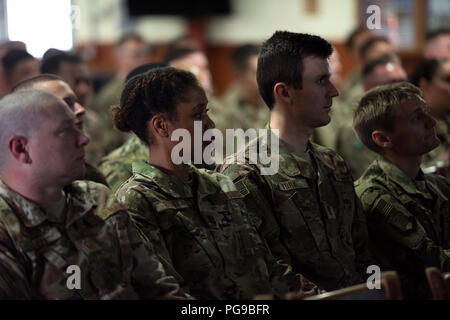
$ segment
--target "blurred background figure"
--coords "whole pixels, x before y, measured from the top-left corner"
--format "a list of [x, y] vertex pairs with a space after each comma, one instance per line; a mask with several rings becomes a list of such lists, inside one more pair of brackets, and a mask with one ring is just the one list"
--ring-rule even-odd
[[[46, 74], [54, 74], [59, 76], [68, 84], [75, 94], [81, 106], [87, 106], [88, 102], [92, 97], [92, 89], [90, 73], [87, 66], [79, 55], [75, 53], [62, 51], [55, 49], [49, 49], [44, 55], [41, 64], [41, 73]], [[99, 114], [94, 110], [88, 108], [84, 110], [84, 130], [90, 139], [90, 143], [85, 148], [86, 156], [86, 160], [93, 165], [97, 165], [101, 158], [105, 155], [104, 146], [106, 137], [104, 134], [104, 124]]]
[[388, 38], [380, 36], [376, 36], [378, 37], [373, 37], [369, 39], [361, 46], [360, 51], [360, 57], [363, 65], [366, 65], [372, 61], [376, 60], [385, 55], [389, 55], [394, 59], [400, 60], [394, 48], [388, 39]]
[[330, 67], [332, 72], [330, 80], [333, 84], [338, 90], [341, 90], [343, 85], [343, 79], [342, 74], [343, 68], [340, 55], [336, 47], [333, 47], [333, 52], [329, 59]]
[[225, 129], [241, 128], [244, 130], [251, 128], [264, 128], [269, 119], [269, 110], [261, 98], [257, 84], [256, 77], [256, 73], [259, 50], [259, 46], [251, 44], [244, 44], [233, 50], [231, 54], [231, 62], [234, 74], [234, 81], [232, 82], [222, 98], [222, 107], [220, 115], [215, 123], [217, 128], [221, 130], [225, 133]]
[[118, 103], [122, 89], [124, 81], [129, 72], [141, 65], [150, 62], [150, 47], [142, 37], [136, 33], [127, 33], [117, 42], [114, 53], [115, 69], [115, 74], [112, 79], [101, 88], [94, 98], [89, 106], [99, 114], [102, 120], [104, 130], [103, 152], [106, 154], [123, 144], [129, 136], [119, 131], [113, 126], [110, 111], [110, 107]]
[[424, 57], [428, 59], [441, 59], [450, 60], [450, 29], [449, 28], [445, 29], [439, 29], [432, 32], [427, 35], [423, 53]]
[[[350, 57], [352, 61], [353, 65], [352, 64], [353, 70], [341, 91], [338, 99], [344, 102], [350, 99], [349, 97], [354, 96], [363, 92], [361, 85], [361, 69], [363, 64], [361, 55], [360, 54], [362, 45], [367, 42], [370, 38], [374, 37], [372, 31], [361, 25], [352, 31], [347, 38], [345, 42], [345, 46], [347, 53]], [[356, 91], [356, 93], [352, 92]]]
[[214, 90], [212, 81], [212, 77], [207, 56], [202, 50], [193, 46], [189, 43], [185, 46], [182, 42], [177, 45], [170, 45], [164, 57], [163, 62], [168, 64], [176, 68], [192, 72], [197, 78], [209, 98], [214, 95]]
[[[26, 44], [20, 41], [6, 41], [1, 43], [0, 44], [0, 60], [1, 62], [3, 58], [6, 54], [6, 53], [12, 49], [17, 49], [26, 50]], [[9, 91], [9, 85], [7, 84], [3, 68], [3, 63], [0, 63], [0, 98], [7, 94]]]
[[[366, 147], [358, 138], [353, 130], [352, 121], [350, 121], [336, 130], [337, 141], [335, 150], [344, 158], [352, 173], [354, 179], [358, 179], [366, 169], [378, 155]], [[403, 81], [407, 80], [407, 74], [395, 56], [388, 53], [375, 60], [371, 61], [363, 67], [362, 74], [362, 81], [365, 93], [375, 87], [390, 83]]]
[[365, 92], [377, 86], [378, 86], [390, 83], [403, 81], [407, 79], [407, 74], [403, 68], [393, 56], [386, 54], [379, 58], [370, 62], [364, 66], [362, 73], [363, 77], [363, 84]]
[[24, 49], [14, 49], [7, 50], [7, 53], [3, 56], [2, 61], [2, 66], [5, 78], [5, 89], [7, 93], [18, 83], [22, 81], [35, 76], [39, 74], [39, 61], [31, 55]]
[[421, 61], [411, 77], [411, 82], [422, 89], [430, 113], [436, 121], [436, 127], [437, 135], [441, 143], [439, 147], [433, 150], [424, 156], [422, 160], [422, 167], [427, 173], [436, 172], [445, 176], [450, 180], [450, 60], [427, 59]]

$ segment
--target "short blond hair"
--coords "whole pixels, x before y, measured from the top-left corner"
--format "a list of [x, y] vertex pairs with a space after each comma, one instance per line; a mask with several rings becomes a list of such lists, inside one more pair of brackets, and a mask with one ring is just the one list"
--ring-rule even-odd
[[353, 121], [353, 125], [358, 137], [364, 144], [368, 148], [380, 154], [384, 151], [372, 140], [372, 132], [376, 130], [386, 130], [392, 132], [394, 128], [396, 114], [395, 113], [395, 107], [404, 102], [411, 99], [419, 98], [423, 99], [423, 93], [419, 88], [408, 82], [399, 82], [376, 87], [370, 90], [362, 97], [354, 113]]

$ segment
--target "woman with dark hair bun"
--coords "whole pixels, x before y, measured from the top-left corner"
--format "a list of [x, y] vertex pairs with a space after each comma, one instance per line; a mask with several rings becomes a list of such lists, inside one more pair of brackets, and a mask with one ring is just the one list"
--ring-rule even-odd
[[436, 172], [445, 176], [450, 180], [450, 61], [434, 59], [426, 59], [421, 61], [411, 77], [411, 82], [415, 85], [421, 88], [429, 109], [430, 113], [436, 121], [436, 129], [437, 135], [441, 142], [440, 146], [424, 156], [422, 162], [422, 167], [427, 173]]
[[254, 228], [247, 221], [247, 214], [242, 196], [228, 177], [205, 169], [199, 169], [189, 164], [175, 164], [171, 158], [172, 150], [177, 143], [171, 140], [172, 133], [177, 129], [184, 129], [189, 132], [193, 143], [194, 121], [202, 121], [202, 132], [215, 126], [207, 114], [207, 97], [192, 73], [169, 67], [156, 69], [128, 81], [122, 93], [120, 104], [112, 110], [114, 122], [119, 129], [124, 131], [131, 130], [149, 147], [149, 163], [133, 163], [133, 176], [118, 189], [115, 197], [128, 208], [145, 242], [151, 243], [169, 274], [176, 276], [184, 289], [197, 299], [249, 299], [258, 294], [273, 294], [279, 297], [289, 291], [299, 291], [302, 287], [302, 278], [288, 271], [289, 266], [276, 263], [274, 259]]

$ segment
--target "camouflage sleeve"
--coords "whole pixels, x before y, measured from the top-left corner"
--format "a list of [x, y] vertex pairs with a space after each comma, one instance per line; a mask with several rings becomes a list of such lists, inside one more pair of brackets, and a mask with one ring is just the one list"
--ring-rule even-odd
[[110, 190], [97, 183], [97, 190], [101, 189], [97, 194], [97, 203], [102, 212], [100, 214], [113, 231], [117, 238], [123, 265], [124, 279], [130, 279], [131, 284], [142, 299], [177, 299], [190, 298], [179, 287], [178, 283], [174, 277], [166, 275], [165, 269], [157, 257], [151, 245], [145, 245], [139, 236], [129, 214], [123, 205], [119, 204], [115, 198], [111, 195]]
[[190, 298], [179, 287], [178, 283], [174, 277], [166, 275], [164, 268], [156, 256], [150, 244], [145, 245], [139, 237], [137, 232], [130, 220], [129, 215], [124, 212], [109, 217], [107, 221], [114, 229], [119, 240], [122, 259], [126, 263], [125, 267], [128, 267], [131, 274], [131, 283], [139, 295], [143, 299], [177, 299]]
[[167, 273], [175, 278], [179, 284], [184, 283], [184, 279], [175, 269], [172, 262], [169, 251], [166, 246], [162, 236], [152, 208], [149, 204], [144, 195], [134, 188], [128, 188], [123, 195], [123, 190], [119, 190], [116, 195], [120, 203], [126, 207], [129, 213], [139, 235], [147, 247], [154, 251]]
[[373, 187], [368, 189], [361, 194], [361, 202], [366, 211], [368, 222], [375, 239], [381, 238], [389, 242], [391, 256], [387, 257], [393, 261], [395, 261], [417, 266], [418, 270], [422, 270], [426, 266], [435, 266], [439, 268], [444, 272], [450, 271], [450, 257], [449, 252], [444, 250], [429, 238], [424, 228], [411, 212], [382, 188]]
[[271, 202], [272, 196], [269, 185], [266, 180], [251, 168], [236, 164], [224, 165], [216, 169], [223, 174], [227, 175], [235, 184], [237, 189], [244, 197], [245, 204], [248, 212], [248, 220], [257, 230], [260, 235], [264, 240], [274, 256], [278, 260], [282, 260], [283, 263], [290, 264], [291, 259], [289, 254], [282, 242], [280, 240], [280, 230], [277, 222], [272, 210], [272, 206]]
[[12, 245], [10, 245], [12, 242], [8, 240], [7, 233], [0, 230], [0, 300], [7, 299], [32, 299], [32, 291], [23, 266], [19, 261], [18, 254]]
[[105, 178], [107, 183], [112, 191], [112, 192], [116, 192], [119, 188], [126, 180], [132, 176], [132, 171], [131, 165], [128, 165], [119, 161], [102, 160], [98, 167], [100, 171], [101, 171]]
[[367, 266], [378, 264], [373, 258], [373, 257], [369, 248], [369, 236], [366, 218], [360, 199], [355, 195], [355, 213], [352, 228], [352, 238], [354, 250], [356, 255], [355, 259], [356, 269], [359, 274], [362, 275], [364, 280], [367, 276]]

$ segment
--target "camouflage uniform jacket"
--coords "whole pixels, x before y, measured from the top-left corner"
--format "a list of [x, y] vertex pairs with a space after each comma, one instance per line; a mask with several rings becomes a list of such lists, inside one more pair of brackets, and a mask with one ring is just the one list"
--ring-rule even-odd
[[101, 160], [98, 167], [105, 177], [110, 188], [114, 193], [119, 187], [123, 183], [132, 176], [132, 162], [137, 161], [141, 161], [146, 162], [149, 158], [149, 151], [148, 146], [141, 142], [137, 136], [134, 135], [129, 139], [120, 147], [114, 150]]
[[274, 294], [278, 297], [289, 291], [300, 290], [301, 282], [285, 265], [277, 264], [255, 230], [250, 227], [245, 218], [245, 207], [241, 195], [227, 177], [211, 171], [190, 166], [190, 175], [192, 179], [192, 186], [179, 179], [169, 176], [152, 166], [141, 162], [132, 164], [134, 175], [116, 192], [116, 196], [131, 212], [145, 241], [152, 244], [162, 261], [167, 261], [166, 271], [172, 268], [172, 274], [178, 274], [178, 279], [183, 288], [193, 296], [199, 299], [250, 299], [257, 294]]
[[103, 154], [107, 154], [120, 146], [129, 138], [129, 134], [120, 131], [114, 126], [110, 112], [110, 108], [114, 105], [118, 104], [120, 100], [120, 95], [124, 86], [124, 79], [115, 76], [107, 83], [100, 90], [93, 98], [90, 102], [89, 108], [97, 112], [103, 127], [102, 141], [96, 141], [99, 147], [103, 149]]
[[443, 178], [437, 175], [425, 175], [421, 172], [416, 180], [412, 180], [396, 166], [385, 160], [378, 160], [373, 162], [361, 178], [355, 182], [355, 188], [367, 215], [369, 230], [374, 253], [384, 267], [399, 270], [406, 296], [422, 297], [425, 293], [419, 283], [425, 283], [424, 270], [426, 266], [436, 266], [442, 271], [450, 271], [450, 220], [449, 203], [450, 191], [448, 182]]
[[249, 163], [249, 151], [256, 146], [263, 149], [266, 144], [269, 155], [273, 152], [270, 148], [270, 137], [262, 135], [249, 143], [243, 151], [245, 158], [245, 164], [232, 163], [236, 154], [229, 158], [218, 170], [230, 177], [244, 196], [250, 212], [255, 212], [259, 215], [253, 218], [254, 223], [266, 240], [275, 257], [286, 261], [292, 265], [294, 271], [302, 274], [321, 287], [327, 290], [333, 290], [363, 282], [367, 266], [372, 262], [368, 247], [368, 236], [365, 218], [354, 191], [352, 178], [344, 161], [334, 151], [309, 142], [310, 155], [314, 161], [314, 166], [288, 150], [281, 140], [279, 143], [279, 155], [274, 154], [279, 160], [279, 171], [273, 175], [261, 175], [260, 170], [264, 165]]
[[[102, 185], [84, 181], [76, 181], [64, 188], [66, 198], [65, 211], [60, 217], [46, 213], [36, 205], [12, 190], [0, 181], [0, 299], [117, 299], [160, 298], [171, 292], [175, 292], [180, 288], [173, 277], [167, 277], [161, 264], [150, 250], [144, 246], [126, 211], [115, 200], [108, 189]], [[71, 264], [80, 267], [80, 289], [69, 290], [67, 285], [70, 274], [66, 272]]]
[[223, 131], [228, 128], [232, 129], [237, 128], [242, 128], [244, 131], [250, 128], [264, 128], [269, 119], [269, 109], [266, 105], [262, 104], [257, 107], [255, 107], [242, 98], [239, 87], [232, 85], [225, 94], [222, 100], [222, 108], [221, 113], [217, 115], [217, 119], [215, 121], [216, 128], [217, 128]]

